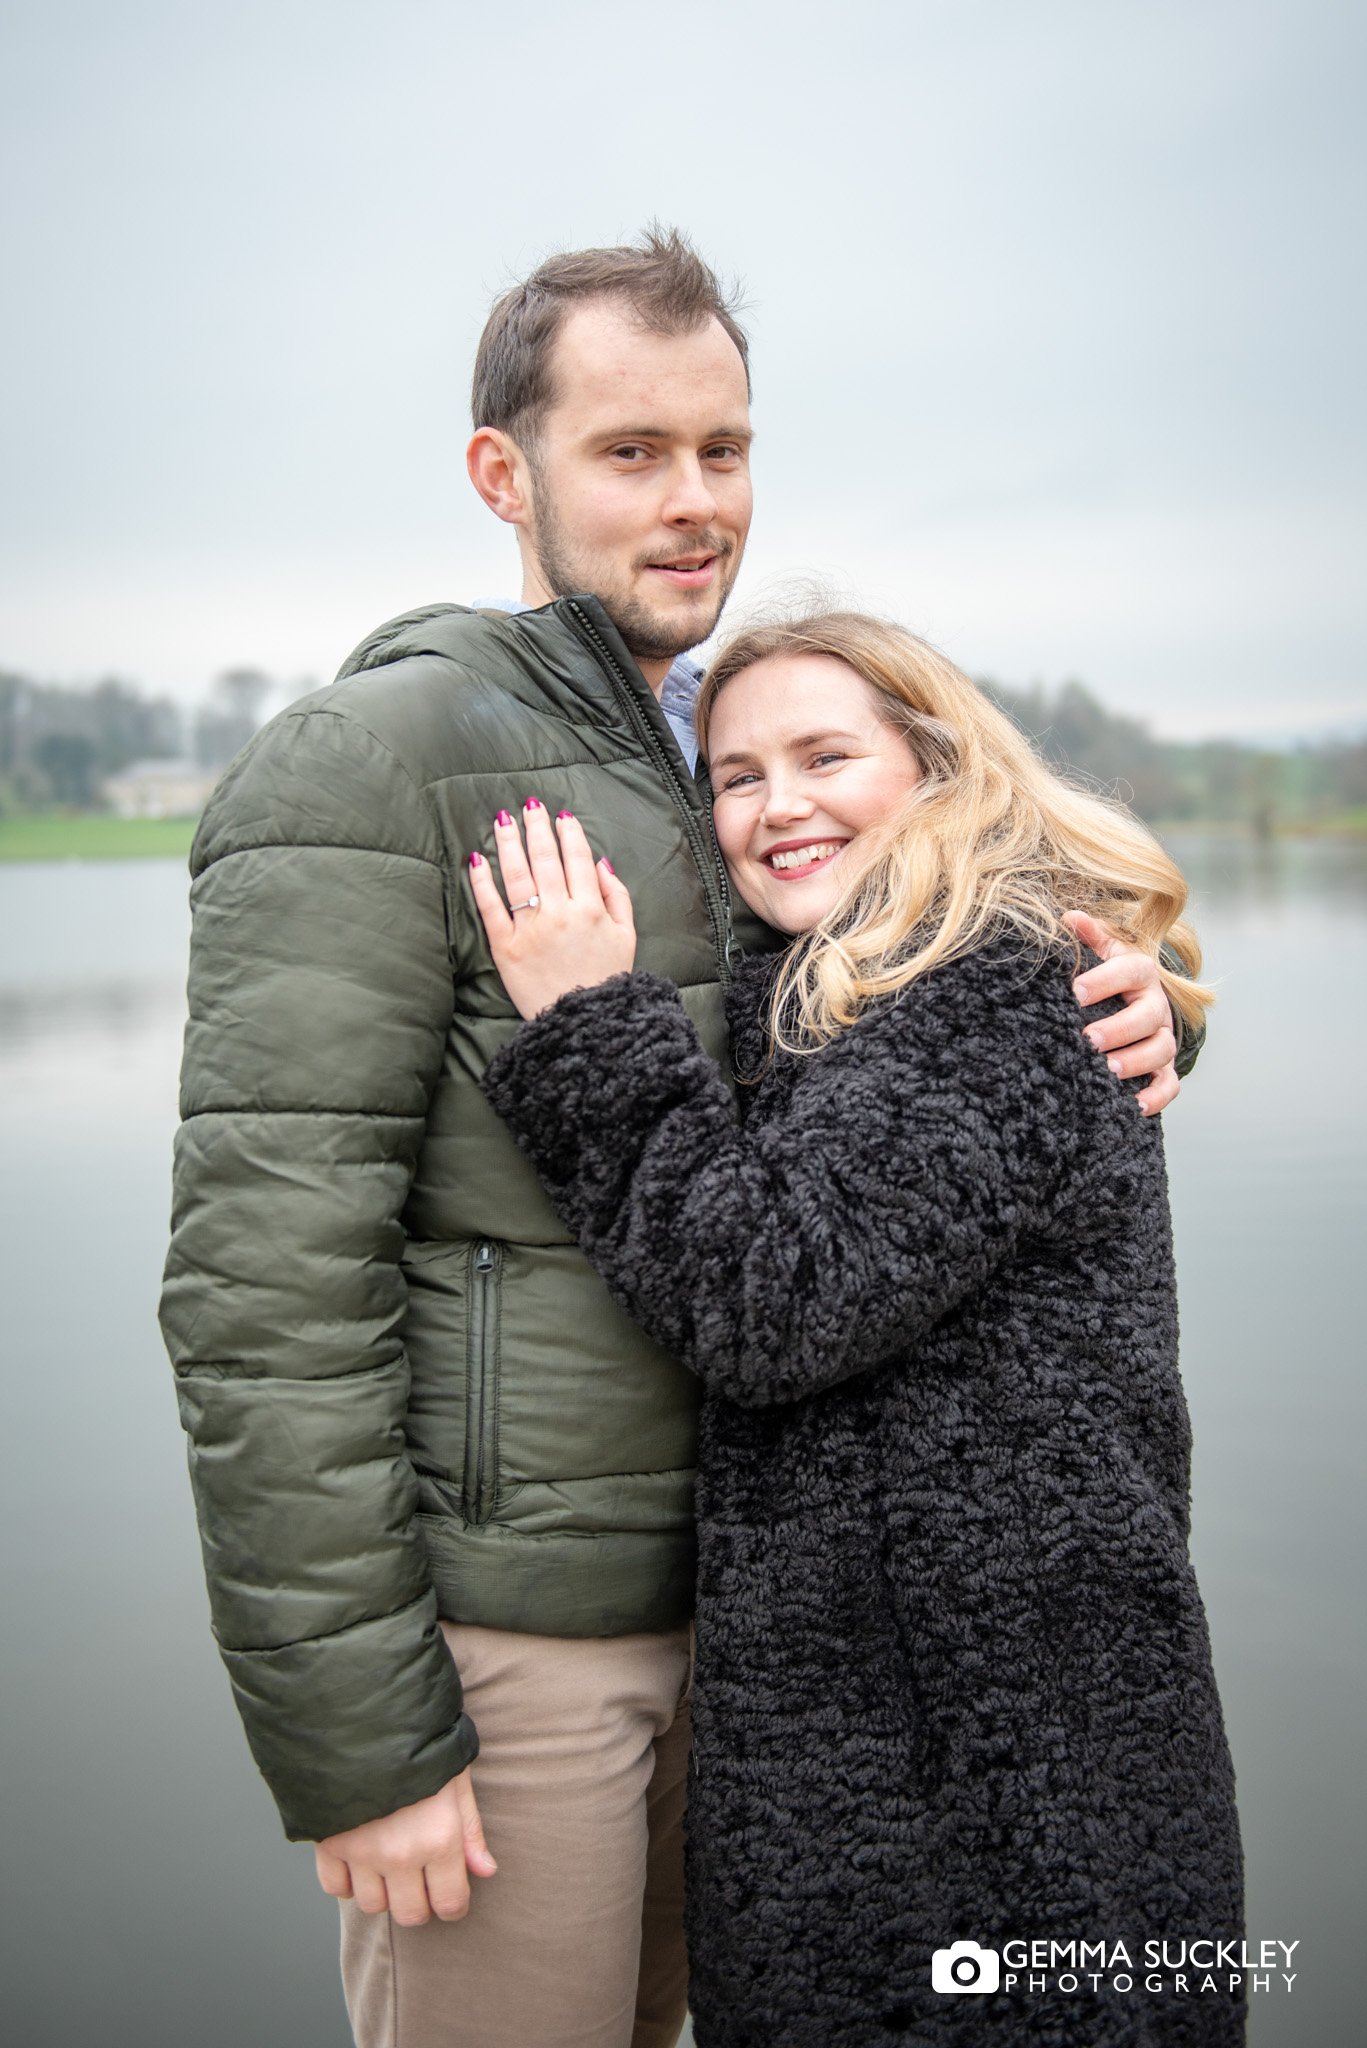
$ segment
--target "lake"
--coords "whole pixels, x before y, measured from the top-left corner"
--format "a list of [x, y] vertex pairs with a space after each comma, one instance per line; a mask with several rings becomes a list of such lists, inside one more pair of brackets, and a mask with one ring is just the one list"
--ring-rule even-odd
[[[25, 2048], [180, 2048], [191, 2031], [201, 2048], [345, 2048], [350, 2038], [337, 1979], [335, 1907], [316, 1890], [310, 1849], [284, 1843], [272, 1803], [252, 1768], [210, 1634], [172, 1382], [154, 1318], [167, 1225], [187, 920], [181, 865], [152, 861], [0, 867], [0, 1203], [7, 1357], [3, 1503], [9, 1722], [4, 1920], [12, 1956], [4, 2017]], [[1367, 1101], [1360, 1032], [1367, 1007], [1367, 846], [1308, 841], [1267, 846], [1193, 834], [1169, 841], [1194, 883], [1194, 913], [1221, 996], [1202, 1063], [1165, 1119], [1178, 1247], [1185, 1375], [1195, 1434], [1193, 1551], [1206, 1600], [1238, 1778], [1247, 1857], [1249, 1939], [1299, 1941], [1295, 1986], [1253, 1998], [1254, 2048], [1333, 2047], [1361, 2037], [1358, 1958], [1363, 1827], [1361, 1560], [1367, 1421], [1360, 1350]]]

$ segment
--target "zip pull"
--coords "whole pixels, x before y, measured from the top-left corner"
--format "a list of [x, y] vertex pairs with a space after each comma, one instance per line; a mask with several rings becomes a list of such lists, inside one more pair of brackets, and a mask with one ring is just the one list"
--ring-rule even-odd
[[491, 1272], [494, 1268], [496, 1262], [492, 1245], [488, 1243], [480, 1243], [477, 1248], [475, 1260], [475, 1271], [482, 1274]]

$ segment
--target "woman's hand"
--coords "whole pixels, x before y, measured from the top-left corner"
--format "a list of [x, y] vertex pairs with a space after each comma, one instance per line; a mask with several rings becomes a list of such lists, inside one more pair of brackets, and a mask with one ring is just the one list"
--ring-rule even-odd
[[478, 851], [470, 854], [470, 881], [494, 961], [514, 1005], [525, 1019], [533, 1016], [572, 989], [591, 986], [632, 969], [637, 943], [630, 895], [605, 858], [595, 863], [583, 829], [570, 811], [559, 812], [553, 829], [545, 807], [534, 796], [524, 804], [526, 850], [519, 827], [506, 810], [499, 813], [494, 828], [498, 867], [510, 909], [499, 894], [490, 865]]

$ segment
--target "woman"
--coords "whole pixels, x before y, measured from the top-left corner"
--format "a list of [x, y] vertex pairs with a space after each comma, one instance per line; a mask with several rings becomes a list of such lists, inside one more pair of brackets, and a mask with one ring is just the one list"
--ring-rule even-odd
[[[698, 1643], [688, 1837], [693, 2010], [700, 2048], [882, 2042], [1229, 2043], [1242, 2039], [1243, 1993], [1229, 1978], [1145, 1990], [1145, 1940], [1239, 1938], [1242, 1874], [1232, 1778], [1200, 1599], [1187, 1555], [1189, 1428], [1177, 1367], [1175, 1298], [1161, 1135], [1081, 1034], [1070, 984], [1081, 957], [1060, 916], [1090, 911], [1155, 953], [1165, 937], [1191, 974], [1163, 971], [1171, 1001], [1193, 1022], [1208, 1003], [1174, 865], [1124, 812], [1055, 778], [965, 676], [909, 634], [853, 614], [831, 614], [742, 634], [709, 672], [698, 710], [720, 845], [739, 894], [793, 942], [785, 954], [741, 963], [729, 997], [739, 1103], [701, 1047], [674, 985], [636, 972], [629, 896], [571, 817], [530, 806], [495, 837], [508, 909], [480, 855], [470, 873], [494, 959], [526, 1025], [489, 1067], [485, 1087], [618, 1300], [705, 1384], [698, 1476]], [[937, 1990], [957, 1942], [1104, 1942], [1076, 1961], [1073, 1991], [1036, 1963], [993, 1991], [988, 1960], [968, 1997]]]

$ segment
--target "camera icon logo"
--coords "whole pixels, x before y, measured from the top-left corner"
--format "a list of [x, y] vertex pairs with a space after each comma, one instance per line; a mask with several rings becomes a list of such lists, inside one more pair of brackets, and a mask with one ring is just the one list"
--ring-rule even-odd
[[937, 1993], [994, 1993], [1000, 1988], [1000, 1959], [997, 1951], [982, 1947], [972, 1940], [961, 1940], [944, 1949], [933, 1952], [931, 1966], [931, 1986]]

